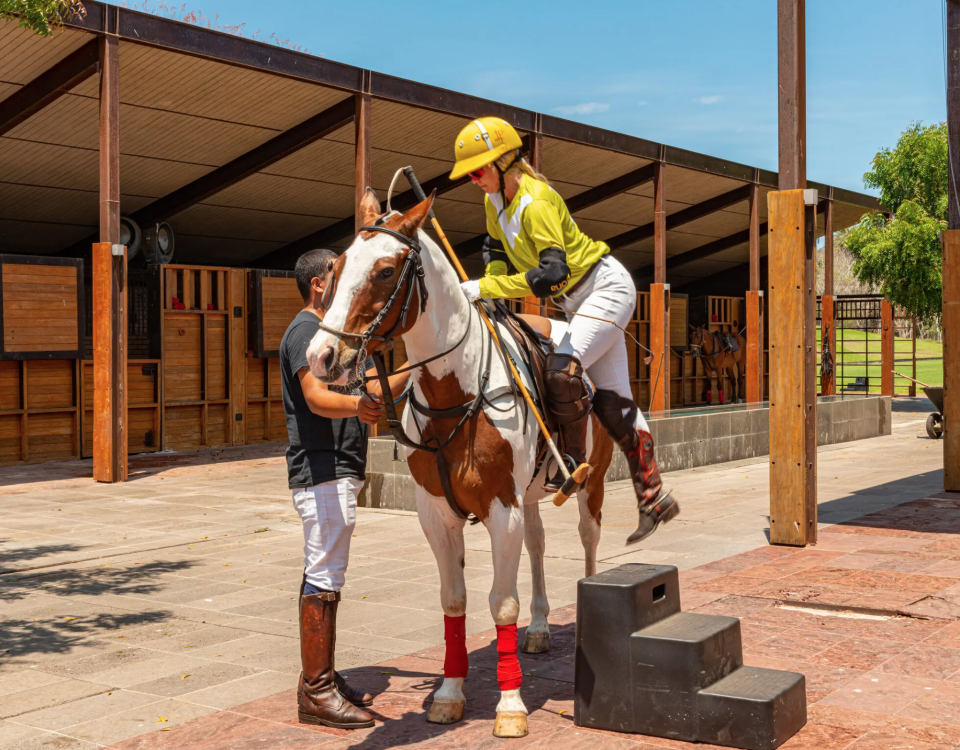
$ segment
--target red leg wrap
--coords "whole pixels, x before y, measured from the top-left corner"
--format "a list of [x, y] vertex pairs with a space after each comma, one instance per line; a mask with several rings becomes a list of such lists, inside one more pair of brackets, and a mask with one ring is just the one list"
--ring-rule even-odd
[[502, 626], [496, 626], [497, 634], [497, 641], [498, 663], [497, 674], [499, 687], [501, 691], [520, 689], [522, 682], [522, 676], [518, 656], [518, 633], [516, 624]]
[[724, 398], [723, 391], [721, 390], [719, 390], [719, 400], [722, 405], [724, 402]]
[[712, 403], [712, 390], [708, 390], [707, 393], [707, 402], [708, 404]]
[[444, 677], [465, 678], [468, 672], [468, 657], [465, 642], [466, 638], [465, 629], [465, 616], [451, 617], [444, 615], [445, 647]]

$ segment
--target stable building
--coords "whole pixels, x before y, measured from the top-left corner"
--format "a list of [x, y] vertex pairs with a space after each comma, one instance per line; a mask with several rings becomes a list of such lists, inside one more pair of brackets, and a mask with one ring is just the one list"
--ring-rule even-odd
[[[383, 198], [396, 169], [411, 164], [427, 192], [437, 189], [436, 212], [468, 271], [479, 276], [484, 222], [481, 193], [466, 180], [449, 181], [453, 138], [470, 119], [498, 115], [521, 131], [529, 160], [550, 179], [587, 235], [605, 241], [638, 282], [638, 305], [630, 333], [655, 352], [652, 364], [644, 364], [644, 351], [628, 340], [637, 400], [655, 413], [704, 403], [709, 380], [687, 344], [690, 323], [728, 332], [747, 330], [746, 379], [740, 390], [751, 403], [765, 400], [769, 354], [764, 343], [768, 192], [777, 189], [777, 173], [90, 0], [85, 18], [46, 39], [8, 22], [0, 24], [0, 465], [93, 456], [99, 429], [112, 453], [184, 450], [286, 440], [276, 351], [287, 324], [302, 305], [290, 272], [299, 254], [314, 247], [346, 248], [355, 236], [357, 206], [366, 186]], [[854, 225], [867, 212], [884, 210], [872, 196], [812, 182], [816, 195], [816, 235], [825, 237], [832, 258], [832, 232]], [[102, 373], [94, 370], [94, 329], [110, 344]], [[408, 189], [393, 197], [393, 207], [403, 209], [416, 202]], [[550, 303], [528, 299], [527, 305], [551, 315]], [[126, 469], [116, 467], [103, 478], [122, 479]]]

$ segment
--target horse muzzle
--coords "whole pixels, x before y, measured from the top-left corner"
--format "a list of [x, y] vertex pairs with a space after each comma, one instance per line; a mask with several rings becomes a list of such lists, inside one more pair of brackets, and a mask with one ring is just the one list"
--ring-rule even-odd
[[330, 341], [311, 344], [307, 352], [307, 359], [312, 374], [320, 381], [329, 384], [344, 385], [349, 382], [355, 371], [358, 354], [358, 350], [347, 345], [341, 340], [334, 338]]

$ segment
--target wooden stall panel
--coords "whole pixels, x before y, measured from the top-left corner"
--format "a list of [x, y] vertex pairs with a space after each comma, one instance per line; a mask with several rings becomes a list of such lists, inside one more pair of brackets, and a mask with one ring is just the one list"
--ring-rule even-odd
[[304, 307], [304, 303], [293, 278], [273, 277], [264, 276], [261, 281], [262, 285], [262, 324], [263, 346], [265, 351], [278, 351], [284, 333], [291, 322]]
[[248, 402], [247, 407], [247, 439], [248, 443], [266, 442], [267, 436], [265, 429], [265, 402], [260, 401], [258, 402]]
[[66, 460], [78, 457], [74, 449], [76, 438], [76, 415], [69, 413], [39, 413], [29, 415], [27, 434], [30, 461]]
[[160, 366], [158, 362], [145, 363], [131, 360], [128, 364], [128, 407], [154, 405], [157, 401], [159, 370]]
[[4, 465], [18, 462], [21, 458], [22, 441], [21, 434], [22, 420], [19, 415], [0, 416], [0, 465]]
[[201, 319], [199, 315], [166, 313], [164, 324], [164, 390], [166, 403], [191, 402], [202, 400], [202, 388], [201, 371], [202, 363], [201, 342]]
[[73, 266], [4, 263], [0, 269], [0, 282], [2, 286], [3, 330], [3, 353], [32, 352], [56, 352], [75, 351], [79, 349], [77, 268]]
[[273, 402], [270, 412], [268, 439], [272, 441], [288, 441], [289, 438], [286, 425], [285, 413], [283, 409], [282, 402]]
[[226, 334], [226, 322], [223, 315], [207, 315], [206, 320], [206, 400], [225, 400], [229, 398], [227, 363]]
[[21, 363], [16, 361], [0, 361], [0, 411], [16, 410], [21, 408], [20, 374], [21, 370]]
[[212, 446], [222, 446], [230, 444], [232, 431], [230, 421], [230, 411], [229, 404], [210, 404], [207, 408], [207, 445]]
[[164, 415], [164, 444], [166, 449], [175, 450], [193, 450], [203, 445], [203, 406], [166, 407]]
[[266, 397], [265, 386], [266, 381], [265, 366], [265, 359], [250, 358], [246, 360], [247, 364], [247, 399], [260, 398]]
[[37, 409], [69, 408], [74, 406], [76, 401], [75, 391], [76, 381], [76, 360], [25, 361], [24, 366], [27, 372], [27, 379], [29, 386], [27, 397], [27, 410]]
[[146, 408], [128, 408], [128, 450], [130, 454], [154, 451], [159, 449], [159, 437], [156, 425], [156, 413], [154, 409]]

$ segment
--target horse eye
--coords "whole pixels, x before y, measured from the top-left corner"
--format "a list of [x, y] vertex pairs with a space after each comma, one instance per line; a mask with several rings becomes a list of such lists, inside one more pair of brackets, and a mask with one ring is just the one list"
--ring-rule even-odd
[[383, 269], [379, 274], [380, 280], [388, 280], [394, 275], [395, 269], [389, 267]]

